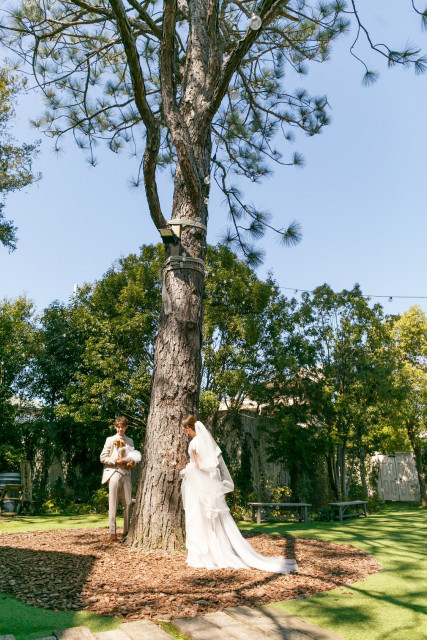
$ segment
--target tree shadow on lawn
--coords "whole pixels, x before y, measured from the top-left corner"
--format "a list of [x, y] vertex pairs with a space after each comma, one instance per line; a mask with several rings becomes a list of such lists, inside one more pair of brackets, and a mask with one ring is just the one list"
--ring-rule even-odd
[[255, 570], [241, 570], [225, 569], [210, 571], [187, 567], [185, 552], [169, 553], [165, 551], [138, 552], [124, 545], [110, 544], [105, 531], [97, 529], [70, 529], [5, 535], [0, 537], [0, 562], [3, 566], [5, 591], [31, 605], [71, 611], [83, 608], [99, 615], [114, 615], [129, 619], [145, 618], [160, 619], [169, 614], [178, 617], [202, 614], [228, 606], [244, 605], [251, 606], [298, 598], [362, 579], [366, 574], [378, 571], [378, 564], [365, 552], [347, 545], [336, 545], [319, 541], [266, 535], [258, 533], [249, 536], [255, 549], [265, 556], [284, 555], [289, 558], [296, 556], [299, 566], [298, 574], [272, 574]]
[[[294, 530], [296, 536], [311, 536], [343, 543], [348, 543], [367, 551], [379, 560], [383, 567], [383, 572], [364, 583], [351, 584], [345, 589], [319, 594], [302, 601], [289, 609], [298, 615], [307, 616], [321, 624], [325, 624], [352, 638], [387, 640], [392, 638], [421, 640], [422, 634], [422, 614], [426, 613], [424, 584], [422, 575], [426, 561], [425, 552], [425, 530], [423, 526], [427, 518], [427, 513], [413, 507], [395, 510], [391, 507], [381, 514], [343, 523], [312, 523], [296, 526]], [[346, 605], [347, 594], [353, 596]], [[287, 527], [286, 532], [292, 534], [292, 530]]]
[[[406, 640], [421, 640], [426, 638], [422, 633], [419, 619], [404, 617], [404, 619], [395, 615], [391, 618], [386, 616], [379, 618], [366, 603], [354, 605], [351, 597], [347, 606], [342, 599], [343, 595], [341, 589], [339, 596], [335, 597], [330, 593], [321, 593], [301, 602], [302, 607], [297, 610], [291, 609], [292, 614], [311, 620], [317, 624], [341, 635], [348, 640], [389, 640], [393, 639]], [[267, 612], [270, 607], [289, 611], [284, 603], [275, 603], [267, 607], [263, 607], [263, 611]], [[371, 591], [361, 591], [368, 596], [374, 597]], [[382, 594], [377, 599], [384, 601]], [[407, 605], [397, 602], [401, 606], [407, 607]], [[349, 589], [354, 590], [354, 586], [350, 585]], [[344, 593], [351, 593], [346, 589]], [[417, 607], [412, 608], [415, 612]]]
[[94, 565], [96, 557], [65, 552], [37, 550], [4, 546], [0, 550], [0, 578], [3, 591], [22, 600], [27, 604], [42, 608], [57, 610], [79, 610], [88, 605], [81, 598], [82, 590]]
[[51, 637], [54, 630], [64, 629], [75, 626], [87, 626], [94, 632], [107, 631], [118, 627], [120, 622], [117, 618], [103, 617], [84, 611], [77, 612], [63, 611], [53, 611], [24, 604], [15, 598], [0, 594], [0, 636], [10, 634], [15, 636], [16, 640], [29, 639], [39, 639], [45, 637]]

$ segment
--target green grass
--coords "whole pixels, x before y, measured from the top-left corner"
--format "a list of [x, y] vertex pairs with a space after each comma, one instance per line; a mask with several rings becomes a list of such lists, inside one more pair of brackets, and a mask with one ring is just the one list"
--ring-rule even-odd
[[342, 523], [335, 522], [298, 524], [274, 524], [266, 523], [261, 525], [241, 524], [241, 529], [274, 533], [286, 533], [293, 536], [314, 538], [336, 543], [349, 543], [370, 553], [381, 563], [383, 571], [369, 577], [365, 580], [300, 600], [284, 601], [275, 605], [290, 613], [301, 617], [341, 635], [348, 640], [427, 640], [427, 511], [414, 506], [390, 504], [380, 513], [371, 515], [367, 518], [349, 519]]
[[175, 640], [189, 640], [188, 637], [182, 634], [174, 627], [172, 623], [169, 622], [159, 621], [159, 626], [166, 632]]
[[[0, 532], [7, 533], [14, 533], [28, 531], [32, 531], [77, 528], [108, 527], [108, 516], [97, 514], [85, 514], [83, 515], [48, 515], [36, 516], [0, 517]], [[117, 524], [119, 527], [123, 525], [123, 519], [118, 517]]]
[[[114, 629], [120, 625], [120, 618], [97, 616], [84, 611], [76, 612], [65, 612], [42, 609], [26, 605], [14, 598], [0, 595], [0, 634], [14, 634], [17, 640], [31, 640], [51, 635], [53, 630], [82, 625], [91, 629], [94, 633]], [[76, 528], [108, 527], [108, 517], [104, 515], [91, 514], [77, 516], [53, 515], [8, 517], [0, 517], [0, 533], [14, 533], [18, 532]], [[118, 517], [117, 525], [122, 527], [122, 520]]]
[[[427, 599], [426, 595], [427, 571], [426, 543], [427, 537], [427, 512], [413, 506], [394, 504], [386, 507], [382, 513], [371, 515], [367, 518], [350, 519], [342, 523], [334, 522], [301, 524], [289, 523], [285, 524], [267, 523], [258, 526], [248, 523], [241, 523], [241, 529], [274, 533], [285, 533], [292, 536], [315, 538], [336, 543], [349, 543], [374, 555], [383, 567], [383, 571], [359, 582], [301, 600], [285, 601], [274, 605], [339, 634], [348, 640], [427, 640]], [[114, 629], [119, 625], [119, 619], [96, 616], [83, 612], [71, 613], [51, 611], [28, 606], [15, 599], [8, 597], [0, 600], [0, 634], [13, 633], [18, 640], [31, 640], [49, 634], [52, 630], [85, 624], [94, 631]], [[10, 518], [7, 522], [0, 518], [0, 532], [10, 533], [14, 532], [79, 527], [107, 527], [107, 517], [95, 515], [77, 516], [46, 516]]]
[[84, 611], [76, 612], [64, 612], [41, 609], [26, 605], [14, 598], [0, 595], [0, 635], [11, 634], [15, 635], [16, 640], [32, 640], [52, 635], [52, 631], [75, 626], [86, 626], [95, 633], [117, 628], [121, 622], [119, 618], [97, 616]]

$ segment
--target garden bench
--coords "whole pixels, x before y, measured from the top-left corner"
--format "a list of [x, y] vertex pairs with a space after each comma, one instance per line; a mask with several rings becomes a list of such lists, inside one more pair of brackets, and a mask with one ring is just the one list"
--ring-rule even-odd
[[[357, 517], [363, 515], [367, 518], [367, 501], [358, 500], [354, 501], [334, 502], [328, 503], [332, 510], [334, 520], [335, 518], [335, 514], [338, 509], [338, 519], [342, 522], [344, 518]], [[350, 513], [345, 513], [346, 507], [354, 507], [354, 510]]]
[[[3, 485], [0, 485], [0, 516], [2, 512], [3, 501], [13, 503], [17, 502], [18, 504], [16, 508], [13, 512], [6, 512], [10, 515], [17, 515], [22, 509], [24, 505], [23, 496], [22, 494], [23, 486], [22, 484], [7, 484]], [[11, 492], [19, 495], [11, 497], [7, 494]]]
[[[252, 521], [255, 522], [255, 510], [257, 510], [256, 523], [261, 524], [261, 510], [281, 509], [287, 509], [293, 512], [293, 516], [285, 519], [292, 521], [301, 521], [308, 522], [308, 508], [313, 505], [306, 503], [275, 503], [253, 502], [248, 503], [252, 508]], [[267, 518], [271, 519], [275, 518]]]

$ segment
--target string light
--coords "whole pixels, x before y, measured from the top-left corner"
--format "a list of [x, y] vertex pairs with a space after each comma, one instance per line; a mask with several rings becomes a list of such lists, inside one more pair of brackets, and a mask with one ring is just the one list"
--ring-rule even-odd
[[249, 25], [250, 29], [255, 30], [255, 31], [260, 29], [262, 25], [262, 21], [259, 15], [252, 13], [249, 23]]
[[[361, 297], [368, 298], [387, 298], [387, 302], [393, 302], [394, 299], [427, 299], [427, 296], [395, 295], [392, 296], [388, 295], [381, 295], [367, 294]], [[289, 287], [279, 286], [278, 288], [285, 290], [292, 291], [296, 294], [300, 292], [301, 293], [314, 293], [314, 290], [296, 289]]]

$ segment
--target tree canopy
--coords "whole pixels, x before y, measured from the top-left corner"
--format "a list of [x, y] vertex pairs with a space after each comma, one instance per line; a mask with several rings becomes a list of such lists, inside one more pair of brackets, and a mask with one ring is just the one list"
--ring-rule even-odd
[[[157, 191], [156, 168], [170, 166], [177, 182], [182, 180], [195, 209], [207, 207], [212, 177], [226, 196], [231, 224], [224, 237], [242, 250], [248, 260], [257, 263], [263, 253], [252, 244], [272, 225], [270, 213], [247, 202], [233, 175], [257, 182], [271, 172], [271, 163], [301, 165], [303, 160], [297, 152], [284, 159], [277, 147], [278, 136], [292, 142], [298, 130], [311, 136], [320, 132], [330, 121], [327, 96], [311, 96], [306, 89], [296, 88], [311, 64], [329, 59], [335, 39], [355, 28], [356, 36], [350, 50], [365, 68], [364, 84], [374, 83], [379, 74], [362, 60], [367, 45], [391, 65], [413, 66], [418, 74], [426, 69], [426, 61], [418, 47], [408, 46], [398, 50], [383, 44], [375, 44], [355, 0], [316, 3], [308, 0], [217, 1], [173, 0], [144, 2], [137, 0], [47, 0], [41, 4], [32, 0], [17, 0], [2, 11], [1, 41], [18, 57], [18, 65], [33, 76], [44, 97], [47, 111], [33, 122], [60, 147], [63, 136], [69, 132], [95, 165], [98, 142], [104, 138], [114, 153], [126, 148], [141, 161], [133, 182], [136, 187], [144, 181], [151, 216], [157, 228], [165, 227], [168, 216], [162, 209]], [[301, 236], [298, 223], [278, 228], [285, 243], [297, 242]], [[420, 11], [412, 1], [412, 7], [426, 25], [427, 11]], [[201, 144], [204, 149], [202, 156], [196, 150]]]
[[40, 177], [32, 172], [32, 163], [37, 150], [38, 144], [28, 144], [24, 143], [20, 146], [16, 145], [10, 131], [11, 120], [14, 116], [14, 103], [17, 95], [22, 88], [23, 82], [17, 76], [3, 67], [0, 71], [0, 242], [12, 252], [16, 247], [16, 228], [11, 220], [7, 220], [4, 215], [5, 199], [8, 193], [24, 188]]

